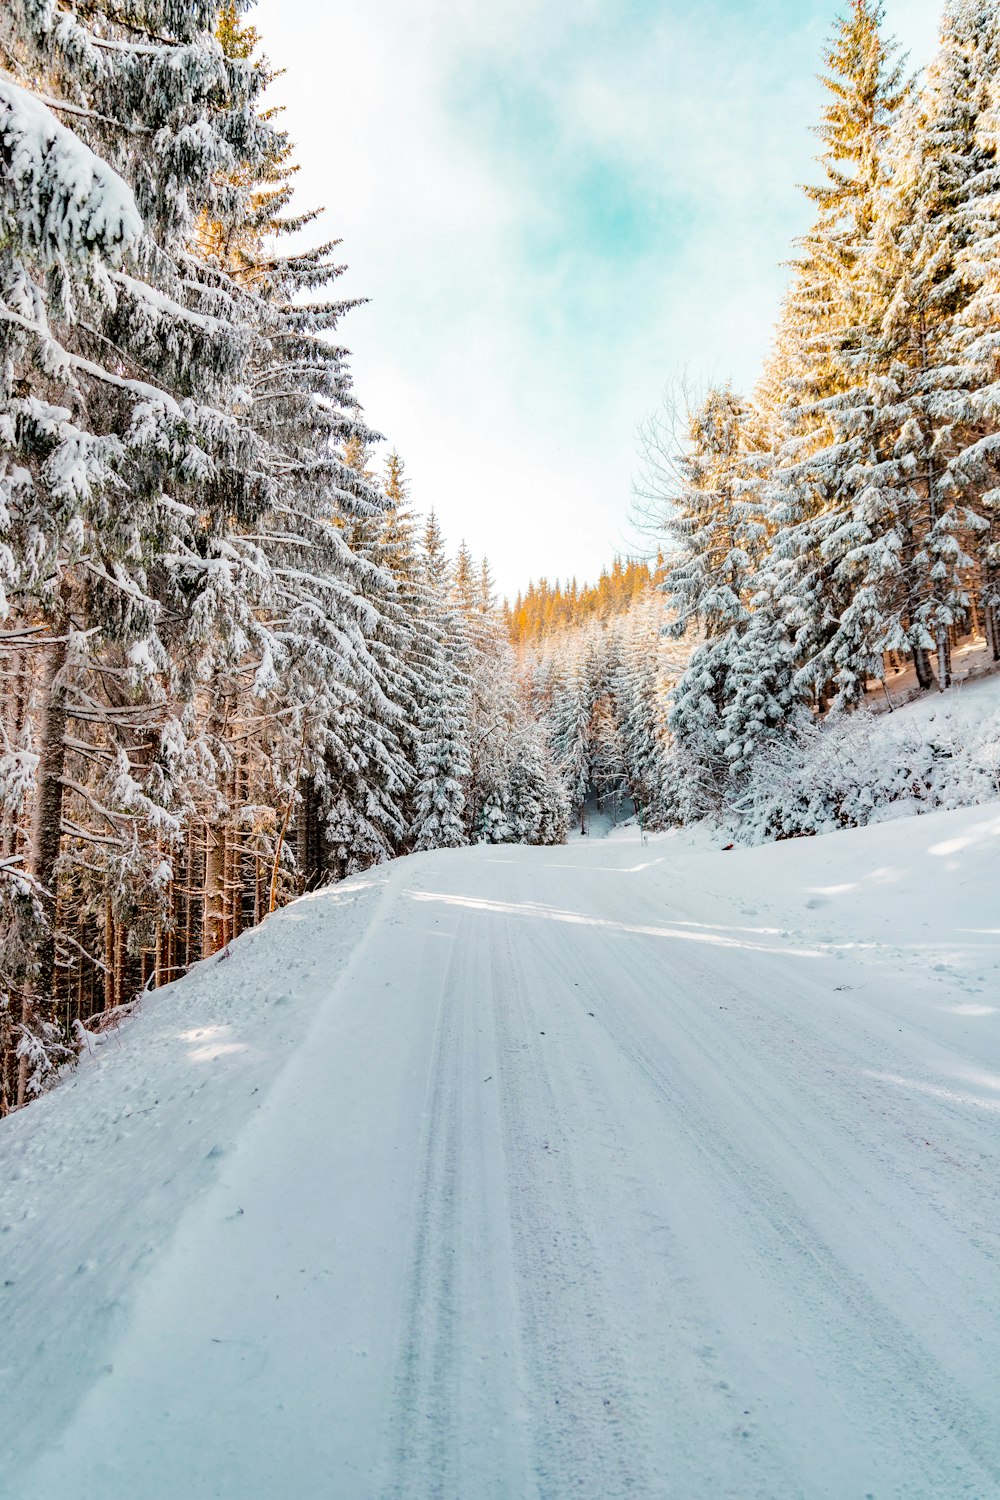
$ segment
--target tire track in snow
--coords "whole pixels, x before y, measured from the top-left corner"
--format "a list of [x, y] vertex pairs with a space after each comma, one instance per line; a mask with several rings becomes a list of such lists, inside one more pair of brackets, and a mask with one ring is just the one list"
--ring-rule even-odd
[[416, 1217], [389, 1435], [392, 1448], [391, 1477], [382, 1492], [385, 1500], [461, 1500], [535, 1496], [528, 1473], [523, 1385], [509, 1257], [506, 1204], [500, 1170], [499, 1123], [492, 1093], [483, 1092], [498, 1072], [488, 999], [476, 970], [478, 926], [460, 917], [441, 979], [416, 1196]]
[[491, 919], [492, 985], [501, 1068], [501, 1096], [511, 1221], [526, 1365], [530, 1380], [534, 1478], [541, 1500], [558, 1500], [575, 1495], [613, 1500], [623, 1496], [652, 1495], [645, 1466], [646, 1441], [629, 1378], [628, 1356], [614, 1330], [614, 1312], [606, 1302], [602, 1263], [573, 1164], [580, 1134], [552, 1080], [549, 1050], [539, 1035], [538, 1019], [528, 997], [553, 982], [554, 975], [534, 952], [529, 979], [524, 928], [514, 940], [514, 919], [506, 916]]
[[[537, 1200], [521, 1218], [527, 1337], [532, 1346], [543, 1494], [550, 1497], [624, 1495], [654, 1499], [794, 1500], [801, 1494], [772, 1444], [743, 1417], [744, 1400], [717, 1368], [714, 1335], [683, 1240], [678, 1241], [649, 1150], [626, 1126], [638, 1093], [628, 1079], [624, 1090], [602, 1091], [599, 1062], [619, 1053], [590, 1018], [580, 1021], [581, 983], [616, 980], [606, 969], [605, 935], [592, 948], [578, 930], [568, 946], [561, 929], [534, 915], [527, 924], [515, 915], [507, 919], [509, 953], [499, 971], [517, 977], [509, 995], [533, 993], [535, 1010], [510, 1000], [525, 1053], [535, 1053], [523, 1093], [510, 1101], [511, 1132], [529, 1148], [511, 1155], [530, 1159], [543, 1124], [554, 1152], [540, 1158], [562, 1165], [563, 1192], [553, 1192], [552, 1178], [527, 1187]], [[563, 1224], [582, 1225], [583, 1232], [561, 1241], [551, 1267], [531, 1251]], [[561, 1429], [543, 1410], [562, 1381], [570, 1395]], [[594, 1452], [596, 1442], [613, 1437], [615, 1452]], [[526, 986], [522, 962], [531, 958], [531, 982]], [[559, 1267], [571, 1290], [566, 1296], [558, 1280]], [[546, 1026], [546, 1041], [536, 1041], [540, 1021]], [[581, 1370], [594, 1378], [578, 1390]]]
[[416, 1493], [410, 1486], [417, 1472], [426, 1476], [428, 1500], [447, 1495], [448, 1463], [447, 1441], [454, 1423], [452, 1376], [455, 1309], [455, 1229], [459, 1158], [455, 1101], [458, 1019], [450, 984], [456, 951], [452, 946], [442, 981], [429, 1084], [429, 1093], [419, 1182], [403, 1346], [399, 1358], [391, 1431], [395, 1439], [394, 1474], [386, 1498]]
[[[754, 1245], [759, 1269], [779, 1294], [793, 1287], [797, 1307], [809, 1310], [809, 1328], [826, 1328], [825, 1355], [837, 1374], [839, 1391], [852, 1391], [856, 1415], [906, 1406], [909, 1442], [922, 1453], [923, 1489], [901, 1488], [895, 1493], [910, 1500], [919, 1495], [966, 1494], [977, 1497], [1000, 1492], [1000, 1466], [993, 1419], [958, 1396], [951, 1381], [928, 1358], [928, 1351], [807, 1221], [791, 1196], [760, 1163], [750, 1146], [756, 1125], [774, 1132], [766, 1101], [781, 1109], [772, 1078], [747, 1052], [737, 1054], [716, 1015], [702, 1004], [692, 1013], [692, 996], [711, 987], [715, 977], [706, 958], [701, 972], [688, 956], [680, 968], [686, 983], [685, 998], [668, 1002], [673, 1041], [683, 1041], [687, 1056], [675, 1055], [669, 1068], [654, 1053], [651, 1034], [620, 996], [622, 974], [629, 974], [634, 995], [649, 995], [651, 969], [647, 947], [632, 940], [614, 945], [618, 959], [604, 986], [595, 984], [595, 971], [580, 969], [579, 1001], [599, 1002], [601, 1027], [670, 1120], [670, 1132], [684, 1139], [690, 1152], [704, 1163], [706, 1180], [725, 1184], [724, 1196]], [[705, 1085], [713, 1082], [749, 1116], [738, 1147], [719, 1126], [719, 1114], [709, 1107]], [[558, 963], [565, 953], [549, 932], [539, 939]], [[794, 1148], [806, 1160], [809, 1137], [801, 1134]]]

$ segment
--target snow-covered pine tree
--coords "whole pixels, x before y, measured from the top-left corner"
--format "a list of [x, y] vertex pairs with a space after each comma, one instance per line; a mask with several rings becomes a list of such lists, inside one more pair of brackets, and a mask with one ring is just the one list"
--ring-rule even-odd
[[[350, 527], [378, 526], [387, 506], [379, 486], [347, 461], [347, 446], [371, 439], [352, 392], [345, 351], [329, 338], [349, 304], [304, 299], [337, 276], [330, 247], [282, 256], [280, 241], [311, 218], [287, 216], [291, 147], [258, 102], [268, 71], [252, 61], [255, 39], [232, 6], [151, 4], [126, 15], [97, 3], [81, 19], [49, 4], [7, 7], [0, 21], [4, 82], [0, 182], [3, 355], [0, 558], [13, 623], [2, 639], [21, 686], [3, 702], [4, 811], [20, 809], [4, 848], [3, 877], [22, 918], [16, 958], [25, 1011], [9, 1034], [23, 1054], [14, 1097], [22, 1099], [61, 1052], [48, 1018], [75, 962], [74, 1000], [60, 1011], [85, 1015], [128, 999], [147, 979], [168, 977], [266, 911], [295, 850], [295, 890], [319, 850], [316, 791], [331, 761], [366, 765], [366, 790], [352, 792], [351, 808], [384, 851], [401, 758], [382, 732], [398, 713], [392, 582], [383, 566], [348, 543]], [[46, 936], [57, 893], [32, 873], [31, 851], [38, 869], [59, 869], [57, 943]], [[71, 941], [103, 956], [107, 980]], [[5, 1095], [11, 1098], [10, 1056], [3, 1057]]]
[[955, 425], [956, 452], [951, 467], [961, 495], [984, 523], [969, 540], [978, 560], [971, 601], [975, 625], [981, 622], [993, 660], [1000, 660], [1000, 400], [997, 383], [1000, 378], [1000, 22], [994, 6], [969, 0], [948, 23], [946, 43], [963, 48], [968, 75], [966, 86], [974, 138], [965, 145], [973, 176], [966, 172], [963, 195], [955, 207], [955, 268], [963, 287], [963, 304], [953, 317], [945, 356], [956, 365], [952, 385], [960, 407]]
[[909, 651], [914, 657], [921, 684], [930, 686], [932, 653], [941, 689], [949, 685], [951, 639], [969, 622], [978, 533], [989, 525], [970, 503], [970, 486], [956, 466], [956, 432], [973, 420], [968, 370], [953, 363], [950, 343], [970, 298], [960, 258], [969, 238], [969, 218], [996, 164], [979, 127], [989, 103], [990, 62], [995, 66], [997, 18], [992, 7], [953, 4], [946, 13], [942, 45], [920, 93], [903, 114], [891, 148], [891, 184], [884, 193], [875, 230], [858, 264], [869, 291], [868, 307], [882, 317], [877, 334], [867, 327], [856, 330], [852, 367], [857, 383], [828, 407], [836, 442], [823, 459], [830, 474], [829, 489], [844, 499], [826, 523], [825, 553], [836, 560], [837, 579], [848, 586], [848, 602], [819, 661], [837, 682], [840, 701], [857, 701], [869, 676], [882, 676], [883, 653]]
[[[0, 314], [3, 366], [0, 413], [7, 448], [1, 476], [8, 603], [16, 624], [7, 639], [46, 656], [44, 669], [33, 673], [36, 720], [41, 729], [30, 837], [25, 833], [22, 857], [52, 917], [67, 798], [73, 799], [77, 841], [118, 851], [114, 870], [138, 875], [143, 829], [170, 836], [156, 734], [172, 666], [162, 630], [175, 579], [169, 562], [229, 514], [253, 505], [253, 444], [232, 399], [249, 340], [226, 289], [195, 273], [188, 245], [196, 213], [231, 214], [235, 201], [226, 176], [237, 160], [259, 156], [265, 134], [252, 107], [261, 76], [227, 59], [211, 33], [215, 6], [196, 3], [184, 9], [150, 0], [134, 17], [97, 3], [80, 16], [48, 3], [6, 6], [0, 24], [2, 83]], [[46, 1054], [45, 1011], [53, 1005], [57, 947], [45, 930], [38, 935], [24, 980], [18, 1100], [38, 1081]], [[86, 725], [82, 779], [67, 767], [67, 732]], [[152, 847], [143, 877], [152, 892], [159, 867]], [[141, 711], [143, 694], [162, 705], [155, 713]]]
[[699, 410], [691, 414], [690, 451], [678, 461], [686, 480], [667, 528], [681, 554], [676, 562], [669, 559], [663, 587], [675, 613], [668, 631], [677, 638], [695, 629], [703, 636], [675, 690], [668, 720], [675, 746], [687, 763], [704, 767], [699, 781], [721, 789], [728, 773], [722, 719], [730, 695], [729, 674], [740, 658], [742, 638], [749, 624], [756, 576], [762, 560], [766, 536], [756, 458], [748, 435], [753, 411], [729, 390], [711, 390]]
[[593, 708], [589, 732], [590, 751], [589, 756], [590, 780], [601, 806], [609, 807], [617, 820], [624, 799], [628, 796], [628, 772], [623, 734], [616, 710], [616, 703], [609, 692], [599, 698]]
[[394, 450], [386, 457], [383, 486], [388, 504], [384, 527], [383, 558], [394, 582], [397, 606], [406, 624], [406, 638], [399, 664], [406, 676], [408, 706], [402, 730], [404, 751], [409, 771], [408, 790], [403, 805], [405, 833], [400, 847], [409, 849], [414, 835], [418, 799], [417, 772], [421, 751], [420, 705], [428, 699], [427, 685], [441, 673], [441, 648], [439, 634], [441, 599], [436, 583], [430, 578], [418, 532], [418, 522], [409, 501], [409, 484], [401, 456]]
[[466, 844], [466, 794], [471, 772], [470, 743], [470, 681], [467, 669], [468, 652], [463, 616], [451, 599], [451, 573], [439, 524], [433, 511], [427, 521], [422, 546], [423, 589], [426, 600], [426, 654], [417, 703], [418, 737], [414, 792], [413, 847], [418, 851]]
[[662, 790], [666, 774], [667, 736], [667, 685], [669, 644], [665, 638], [666, 608], [660, 595], [651, 592], [638, 598], [621, 622], [619, 641], [619, 659], [611, 684], [622, 741], [628, 791], [646, 826], [655, 826], [663, 823]]
[[592, 788], [591, 733], [594, 704], [599, 691], [592, 670], [594, 649], [586, 631], [574, 631], [563, 645], [558, 657], [553, 664], [553, 676], [549, 690], [551, 695], [548, 721], [554, 760], [564, 784], [571, 809], [577, 813], [582, 831], [585, 831], [585, 802]]
[[505, 812], [511, 841], [532, 845], [556, 845], [565, 842], [570, 814], [570, 809], [563, 781], [554, 764], [545, 726], [525, 715], [510, 744], [510, 768]]
[[[412, 780], [413, 725], [418, 681], [409, 659], [415, 629], [398, 582], [405, 522], [399, 514], [396, 492], [403, 492], [402, 469], [390, 470], [390, 486], [384, 490], [385, 509], [345, 521], [340, 534], [356, 560], [365, 565], [354, 586], [370, 612], [361, 622], [364, 652], [323, 672], [325, 689], [334, 693], [337, 708], [329, 725], [321, 775], [316, 777], [313, 789], [318, 798], [328, 852], [324, 862], [326, 873], [341, 876], [388, 858], [403, 844], [407, 830], [406, 799]], [[363, 444], [355, 436], [344, 451], [351, 468], [373, 482]]]
[[670, 632], [677, 638], [696, 627], [712, 639], [745, 622], [748, 613], [747, 595], [760, 550], [763, 532], [746, 441], [748, 408], [730, 389], [711, 389], [699, 407], [689, 415], [689, 450], [678, 460], [685, 479], [665, 520], [673, 547], [663, 586], [675, 613]]
[[477, 566], [464, 542], [455, 557], [453, 603], [462, 618], [466, 652], [465, 668], [469, 679], [469, 723], [470, 775], [466, 808], [467, 828], [472, 841], [483, 837], [496, 843], [514, 838], [507, 814], [513, 740], [519, 729], [522, 712], [515, 681], [515, 661], [505, 621], [497, 606], [488, 562], [484, 560]]
[[[246, 210], [236, 225], [198, 220], [200, 254], [223, 269], [249, 300], [254, 321], [253, 355], [246, 381], [247, 419], [260, 447], [259, 476], [268, 498], [263, 516], [235, 539], [253, 551], [259, 576], [242, 591], [254, 626], [217, 665], [203, 698], [209, 752], [221, 762], [238, 762], [233, 796], [226, 792], [206, 841], [223, 848], [222, 862], [268, 864], [270, 877], [267, 906], [311, 882], [386, 857], [403, 835], [402, 799], [408, 775], [401, 743], [408, 688], [399, 667], [405, 629], [391, 576], [382, 562], [382, 536], [389, 505], [364, 456], [373, 438], [354, 396], [346, 352], [333, 337], [352, 304], [322, 296], [344, 269], [332, 259], [336, 241], [286, 252], [288, 238], [301, 235], [317, 215], [288, 212], [294, 173], [291, 144], [270, 117], [269, 148], [261, 167], [241, 166]], [[221, 13], [220, 34], [227, 52], [248, 57], [257, 41], [230, 5]], [[222, 696], [237, 704], [221, 738], [211, 705]], [[240, 903], [240, 879], [227, 904]], [[248, 736], [246, 720], [264, 726]]]
[[726, 697], [717, 736], [728, 763], [728, 781], [737, 788], [765, 746], [788, 736], [798, 724], [811, 718], [804, 706], [796, 677], [792, 646], [780, 615], [766, 595], [758, 595], [745, 630], [739, 635], [726, 678]]
[[[0, 514], [5, 656], [18, 675], [23, 696], [5, 738], [2, 772], [4, 824], [13, 824], [3, 874], [10, 926], [7, 959], [16, 950], [22, 962], [8, 977], [11, 989], [4, 997], [4, 1010], [20, 995], [17, 1042], [21, 1060], [16, 1088], [5, 1078], [5, 1094], [21, 1103], [44, 1063], [51, 1025], [44, 1003], [52, 988], [57, 953], [55, 872], [60, 849], [67, 726], [65, 677], [73, 625], [65, 557], [82, 539], [81, 509], [100, 500], [122, 455], [118, 434], [94, 429], [77, 394], [76, 373], [52, 323], [59, 313], [75, 321], [78, 308], [96, 300], [101, 312], [112, 272], [140, 245], [142, 225], [130, 187], [30, 91], [12, 77], [11, 68], [33, 37], [9, 15], [2, 34], [6, 74], [0, 82], [0, 297], [0, 434]], [[30, 800], [24, 796], [29, 767], [34, 783]], [[30, 657], [44, 656], [40, 670]]]
[[832, 663], [826, 648], [851, 597], [851, 561], [845, 562], [856, 539], [853, 514], [856, 485], [844, 485], [845, 474], [862, 475], [857, 453], [843, 449], [844, 434], [838, 421], [843, 395], [857, 384], [856, 361], [877, 333], [879, 320], [865, 279], [866, 261], [889, 176], [885, 155], [893, 123], [911, 95], [893, 42], [883, 36], [884, 9], [880, 0], [853, 0], [848, 13], [840, 19], [825, 58], [828, 103], [819, 126], [824, 182], [804, 189], [817, 208], [815, 224], [800, 244], [773, 354], [758, 400], [770, 428], [768, 444], [775, 456], [767, 486], [767, 525], [772, 538], [764, 587], [780, 621], [776, 650], [786, 629], [792, 634], [803, 683], [821, 705], [827, 702], [829, 680], [837, 671], [837, 652]]
[[[519, 662], [523, 685], [520, 695], [532, 723], [543, 730], [542, 760], [553, 764], [562, 782], [566, 812], [558, 812], [558, 827], [571, 812], [586, 830], [586, 802], [592, 795], [610, 793], [618, 808], [623, 797], [630, 798], [648, 826], [664, 826], [669, 817], [664, 792], [671, 746], [666, 724], [669, 694], [689, 662], [693, 637], [674, 639], [665, 631], [672, 614], [648, 566], [630, 563], [605, 571], [598, 586], [533, 585], [522, 598], [522, 611], [535, 621], [509, 613], [510, 633], [519, 644]], [[570, 593], [576, 600], [575, 624], [538, 633], [536, 608], [540, 594], [563, 610]]]

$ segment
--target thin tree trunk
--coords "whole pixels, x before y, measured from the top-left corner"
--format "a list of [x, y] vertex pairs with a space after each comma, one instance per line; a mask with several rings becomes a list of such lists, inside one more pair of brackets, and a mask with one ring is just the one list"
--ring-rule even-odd
[[185, 969], [190, 966], [193, 940], [192, 891], [195, 877], [194, 842], [194, 829], [189, 827], [186, 845], [187, 850], [184, 893], [185, 911], [183, 942], [183, 965]]
[[[234, 940], [240, 935], [243, 925], [243, 902], [246, 866], [245, 831], [241, 825], [232, 837], [230, 878], [231, 884], [229, 908], [230, 914], [230, 941]], [[243, 763], [240, 759], [235, 766], [234, 777], [233, 808], [242, 809], [245, 793], [245, 775]]]
[[[81, 951], [77, 957], [76, 1014], [78, 1019], [82, 1021], [86, 1014], [84, 989], [85, 979], [85, 961]], [[87, 931], [82, 915], [77, 920], [77, 940], [81, 950], [86, 951]]]
[[124, 922], [116, 922], [115, 927], [114, 987], [114, 1006], [117, 1010], [123, 1004], [126, 961], [126, 930]]
[[175, 976], [176, 968], [176, 930], [178, 918], [176, 899], [173, 892], [173, 884], [172, 882], [170, 897], [171, 920], [166, 932], [165, 983], [170, 983]]
[[203, 891], [204, 895], [202, 933], [202, 957], [210, 956], [224, 946], [225, 850], [225, 831], [212, 828], [205, 824], [205, 859]]
[[[54, 973], [57, 906], [55, 884], [56, 865], [60, 850], [63, 798], [62, 779], [65, 765], [66, 689], [60, 678], [66, 661], [67, 647], [65, 639], [61, 638], [52, 643], [47, 652], [42, 681], [36, 737], [40, 748], [30, 839], [28, 869], [39, 887], [44, 923], [35, 945], [34, 959], [35, 971], [25, 990], [21, 1016], [22, 1025], [29, 1028], [36, 1019], [40, 1006], [51, 999]], [[29, 1077], [28, 1059], [22, 1056], [18, 1068], [17, 1107], [24, 1105]]]
[[[307, 815], [309, 792], [308, 780], [302, 787], [301, 796], [294, 815], [294, 837], [295, 859], [297, 869], [296, 890], [298, 895], [303, 894], [307, 886], [308, 872], [308, 819]], [[289, 842], [294, 841], [290, 837]]]
[[913, 653], [914, 663], [919, 686], [922, 690], [927, 690], [935, 685], [935, 680], [928, 651], [922, 647], [915, 647]]
[[948, 644], [946, 631], [939, 631], [937, 652], [938, 664], [938, 683], [939, 691], [944, 692], [950, 684], [950, 673]]
[[[152, 969], [155, 988], [159, 988], [162, 982], [162, 976], [164, 956], [164, 936], [162, 916], [163, 905], [158, 905], [158, 914], [155, 926]], [[163, 845], [162, 836], [157, 834], [157, 864], [162, 863], [163, 855]], [[162, 897], [158, 897], [158, 902], [169, 902], [169, 885]]]
[[[15, 745], [19, 742], [27, 710], [27, 702], [30, 685], [30, 669], [25, 650], [13, 653], [14, 674], [16, 686], [11, 696], [12, 711], [9, 734], [11, 742]], [[22, 830], [20, 818], [10, 817], [4, 824], [0, 838], [0, 851], [5, 858], [15, 855]]]
[[232, 917], [233, 895], [233, 840], [227, 837], [224, 842], [222, 886], [221, 946], [226, 947], [231, 941], [233, 928]]
[[303, 721], [301, 736], [292, 787], [285, 810], [276, 845], [272, 869], [269, 898], [268, 912], [272, 913], [276, 908], [277, 900], [277, 891], [281, 852], [297, 794], [303, 759], [307, 728], [307, 721]]
[[112, 1010], [114, 1003], [114, 964], [115, 942], [115, 926], [111, 899], [109, 895], [105, 901], [105, 920], [104, 953], [105, 964], [104, 979], [104, 1010]]

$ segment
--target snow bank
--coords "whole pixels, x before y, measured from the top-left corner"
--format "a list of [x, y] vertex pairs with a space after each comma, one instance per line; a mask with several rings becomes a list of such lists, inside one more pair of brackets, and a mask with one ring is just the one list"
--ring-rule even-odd
[[[885, 821], [875, 826], [837, 831], [827, 837], [724, 850], [723, 834], [703, 828], [651, 837], [648, 858], [670, 850], [669, 858], [656, 867], [667, 901], [690, 908], [691, 915], [756, 947], [779, 953], [796, 948], [858, 969], [857, 979], [845, 975], [847, 987], [866, 986], [866, 1006], [890, 1006], [893, 1014], [911, 1017], [916, 1009], [931, 1028], [940, 1031], [943, 1015], [954, 1028], [964, 1016], [989, 1019], [990, 1066], [1000, 1072], [1000, 963], [995, 887], [1000, 847], [1000, 800], [982, 806]], [[986, 1039], [980, 1019], [976, 1036]]]
[[388, 879], [383, 868], [287, 907], [176, 982], [145, 998], [137, 1015], [97, 1040], [62, 1087], [0, 1124], [0, 1293], [4, 1334], [0, 1344], [0, 1389], [19, 1392], [17, 1417], [0, 1425], [0, 1473], [38, 1453], [73, 1411], [81, 1395], [108, 1366], [109, 1351], [127, 1321], [134, 1288], [169, 1242], [185, 1209], [211, 1185], [237, 1134], [263, 1105], [287, 1061], [302, 1044], [322, 999], [334, 985], [369, 922]]
[[751, 844], [862, 826], [902, 816], [983, 804], [1000, 796], [1000, 678], [994, 677], [957, 687], [945, 695], [931, 694], [891, 714], [865, 710], [797, 731], [788, 741], [775, 742], [758, 755], [740, 792], [728, 812], [728, 825], [738, 841]]

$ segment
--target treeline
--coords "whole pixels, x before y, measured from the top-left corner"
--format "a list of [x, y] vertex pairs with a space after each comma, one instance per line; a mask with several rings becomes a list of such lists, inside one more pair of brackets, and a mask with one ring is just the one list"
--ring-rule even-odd
[[876, 0], [853, 0], [826, 55], [827, 103], [819, 126], [824, 180], [807, 192], [816, 209], [813, 227], [800, 243], [774, 346], [763, 380], [750, 399], [718, 388], [690, 410], [678, 444], [669, 412], [646, 432], [651, 491], [660, 495], [669, 542], [667, 588], [678, 634], [695, 628], [705, 636], [674, 696], [668, 723], [674, 744], [666, 795], [676, 817], [687, 818], [737, 804], [760, 756], [832, 711], [856, 707], [888, 671], [908, 667], [922, 688], [948, 688], [956, 642], [981, 634], [993, 659], [1000, 658], [1000, 20], [995, 0], [952, 0], [945, 13], [940, 50], [920, 85], [907, 80]]
[[648, 591], [657, 573], [644, 561], [616, 559], [611, 568], [603, 570], [597, 584], [579, 586], [575, 578], [564, 586], [557, 580], [553, 585], [544, 578], [517, 595], [513, 605], [505, 604], [511, 638], [516, 646], [538, 641], [555, 632], [576, 628], [592, 620], [608, 620], [623, 613], [641, 596]]
[[335, 241], [293, 251], [315, 215], [291, 213], [292, 147], [262, 98], [269, 77], [252, 30], [217, 0], [97, 0], [83, 8], [15, 0], [0, 13], [0, 1113], [26, 1102], [76, 1050], [82, 1028], [105, 1027], [148, 985], [163, 984], [301, 890], [403, 851], [488, 839], [560, 840], [565, 830], [565, 793], [519, 684], [513, 652], [487, 574], [463, 550], [451, 561], [435, 521], [420, 527], [409, 512], [401, 460], [372, 465], [375, 441], [355, 396], [339, 328], [350, 306], [336, 297]]
[[595, 803], [616, 818], [638, 815], [648, 827], [663, 827], [670, 821], [670, 809], [664, 795], [669, 779], [671, 745], [666, 723], [670, 696], [690, 656], [691, 641], [671, 639], [666, 630], [672, 617], [661, 593], [648, 584], [626, 609], [547, 635], [520, 650], [532, 714], [551, 750], [574, 815], [585, 833], [587, 803]]

